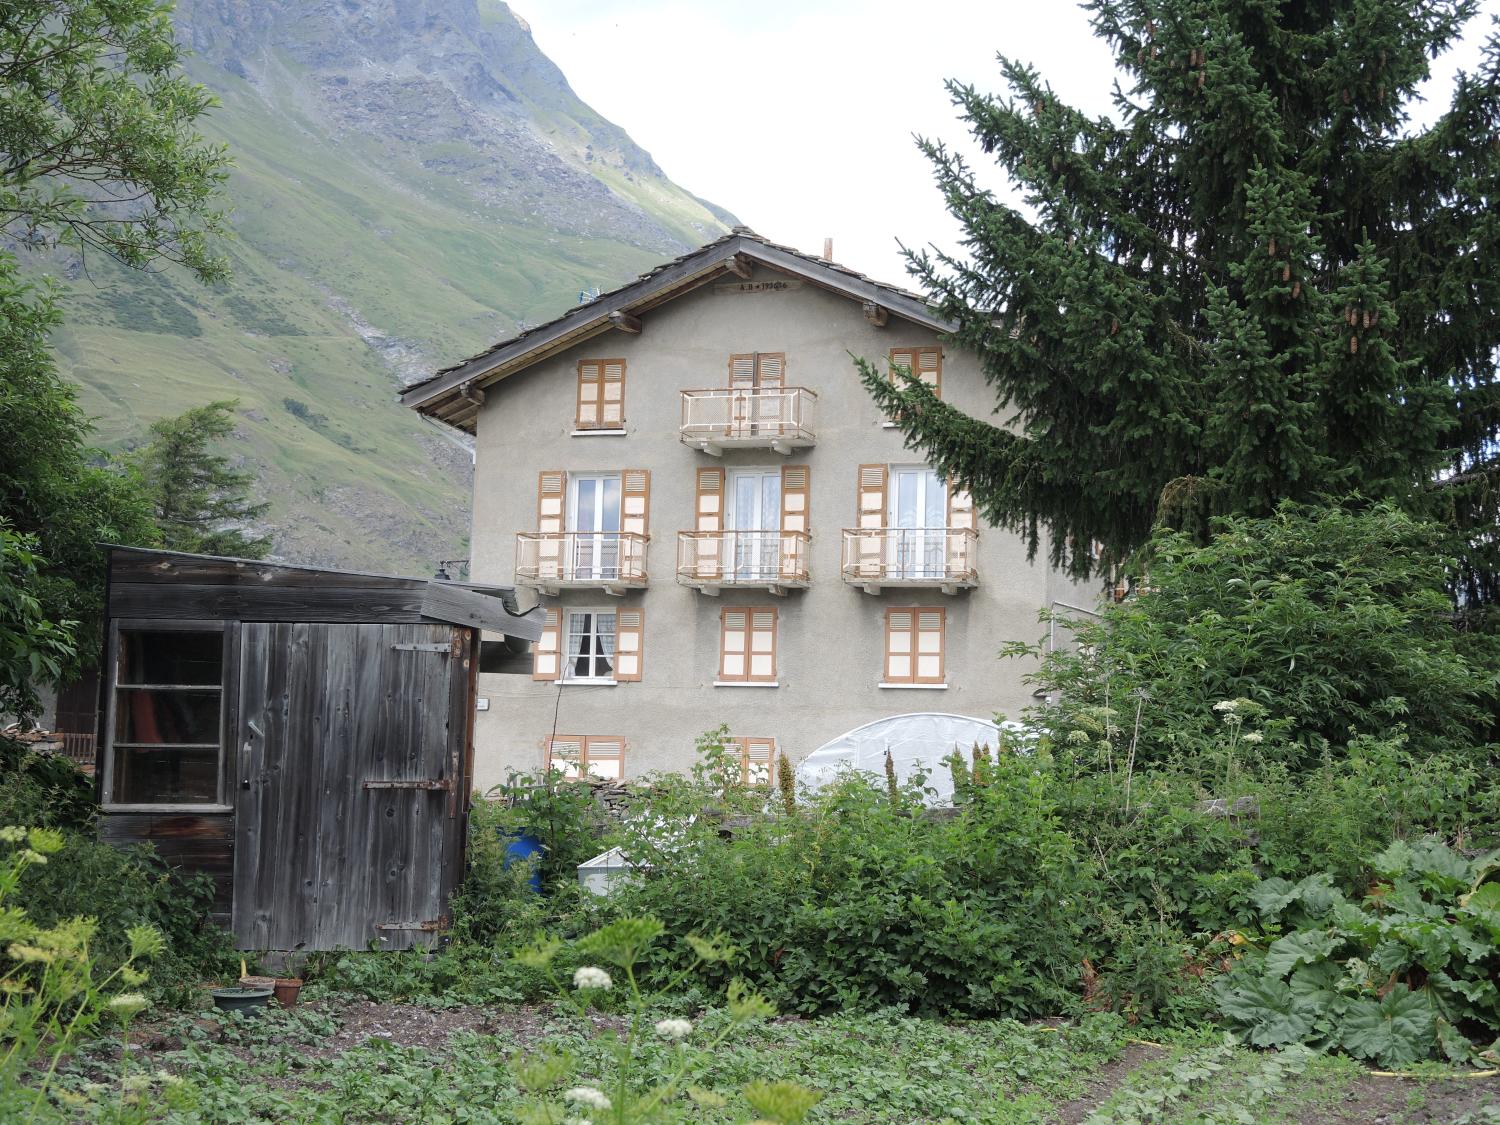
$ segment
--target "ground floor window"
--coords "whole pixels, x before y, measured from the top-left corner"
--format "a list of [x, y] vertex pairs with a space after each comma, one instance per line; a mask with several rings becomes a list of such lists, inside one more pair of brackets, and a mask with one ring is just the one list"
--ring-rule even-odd
[[567, 614], [566, 657], [563, 667], [564, 678], [570, 680], [610, 680], [614, 678], [614, 666], [616, 647], [616, 615], [614, 611], [583, 610], [569, 610]]
[[608, 780], [623, 778], [623, 761], [625, 742], [622, 736], [601, 736], [552, 735], [547, 741], [547, 769], [560, 771], [567, 779], [578, 779], [587, 776]]

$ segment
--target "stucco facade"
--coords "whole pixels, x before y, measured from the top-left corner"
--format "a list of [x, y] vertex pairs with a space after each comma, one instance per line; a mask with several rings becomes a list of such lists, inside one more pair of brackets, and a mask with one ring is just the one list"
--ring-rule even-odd
[[[937, 588], [885, 587], [873, 594], [841, 578], [842, 530], [856, 525], [858, 467], [920, 463], [879, 413], [859, 382], [850, 353], [884, 363], [892, 348], [939, 344], [937, 333], [893, 313], [878, 327], [858, 300], [761, 264], [748, 277], [701, 285], [643, 313], [639, 333], [610, 330], [517, 371], [488, 387], [477, 416], [471, 571], [474, 582], [516, 583], [517, 534], [538, 529], [538, 474], [556, 469], [572, 475], [646, 468], [651, 476], [645, 585], [616, 597], [601, 590], [562, 589], [554, 599], [522, 588], [521, 604], [644, 611], [640, 680], [609, 685], [558, 683], [516, 675], [481, 675], [479, 695], [489, 702], [476, 721], [475, 779], [480, 788], [503, 781], [508, 771], [542, 768], [550, 735], [623, 736], [625, 776], [690, 767], [696, 735], [723, 722], [736, 737], [775, 738], [777, 750], [795, 760], [841, 732], [880, 716], [919, 711], [1015, 715], [1032, 701], [1024, 663], [997, 658], [1002, 642], [1039, 637], [1038, 610], [1058, 602], [1090, 606], [1098, 594], [1047, 567], [1044, 549], [1032, 563], [1019, 536], [980, 524], [977, 541], [977, 586], [949, 594]], [[707, 594], [677, 582], [678, 533], [695, 528], [697, 470], [704, 466], [775, 468], [789, 463], [810, 469], [809, 585], [776, 597], [764, 587]], [[785, 354], [785, 386], [810, 388], [818, 396], [811, 426], [816, 444], [784, 455], [768, 449], [726, 449], [716, 458], [679, 440], [682, 391], [727, 386], [730, 355], [755, 352]], [[945, 609], [944, 684], [894, 687], [883, 684], [887, 607]], [[721, 610], [725, 607], [775, 608], [778, 618], [775, 686], [715, 686], [720, 669]], [[579, 361], [607, 357], [625, 360], [624, 427], [618, 434], [575, 430]], [[943, 399], [980, 417], [995, 406], [973, 357], [945, 345], [942, 363]], [[742, 280], [794, 282], [780, 289], [738, 284]]]

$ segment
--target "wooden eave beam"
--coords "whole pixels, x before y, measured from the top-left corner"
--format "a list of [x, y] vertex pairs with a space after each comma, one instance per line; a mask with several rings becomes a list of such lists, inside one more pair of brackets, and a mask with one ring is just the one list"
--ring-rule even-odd
[[608, 319], [613, 326], [621, 331], [632, 334], [640, 334], [643, 326], [642, 321], [639, 317], [623, 311], [618, 310], [610, 313]]
[[735, 254], [726, 259], [724, 263], [726, 270], [730, 273], [742, 279], [749, 279], [753, 271], [753, 267], [750, 261], [742, 254]]
[[866, 321], [875, 327], [883, 327], [888, 323], [889, 310], [876, 302], [867, 300], [863, 304], [863, 314]]

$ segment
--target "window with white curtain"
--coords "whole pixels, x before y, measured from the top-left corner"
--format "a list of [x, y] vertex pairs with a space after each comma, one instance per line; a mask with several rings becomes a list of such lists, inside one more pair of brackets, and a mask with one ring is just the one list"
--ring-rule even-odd
[[614, 679], [616, 631], [616, 616], [614, 611], [589, 610], [571, 610], [567, 613], [566, 656], [563, 666], [563, 678], [571, 681], [588, 680], [610, 681]]

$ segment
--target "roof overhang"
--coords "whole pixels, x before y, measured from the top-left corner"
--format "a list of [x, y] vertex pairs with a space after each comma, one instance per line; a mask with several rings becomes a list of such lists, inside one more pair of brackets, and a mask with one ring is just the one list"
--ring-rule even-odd
[[937, 316], [920, 296], [876, 281], [831, 262], [779, 246], [747, 233], [733, 233], [653, 270], [629, 284], [572, 309], [561, 316], [437, 373], [434, 377], [403, 392], [400, 402], [435, 420], [473, 434], [484, 398], [484, 388], [591, 338], [613, 330], [640, 331], [629, 326], [644, 313], [725, 275], [746, 276], [748, 265], [765, 266], [878, 310], [880, 316], [893, 315], [939, 332], [952, 332], [956, 325]]

